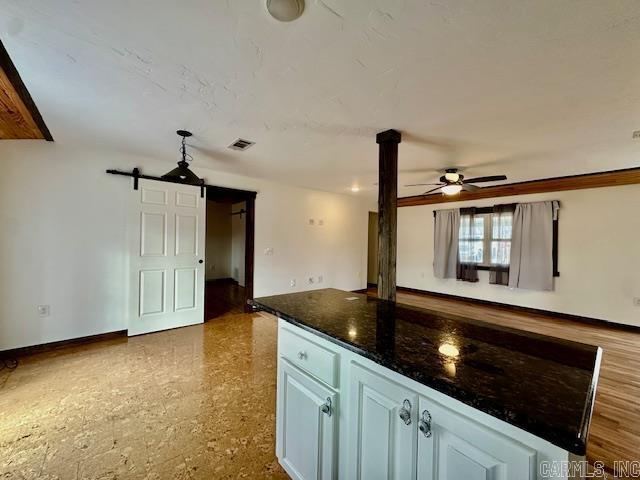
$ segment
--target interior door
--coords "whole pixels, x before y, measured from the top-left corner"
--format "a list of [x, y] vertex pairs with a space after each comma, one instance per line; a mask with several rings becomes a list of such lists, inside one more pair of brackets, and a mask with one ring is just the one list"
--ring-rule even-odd
[[536, 452], [522, 444], [453, 411], [421, 396], [418, 441], [418, 480], [532, 480], [536, 478]]
[[133, 190], [130, 222], [131, 250], [130, 307], [128, 332], [130, 336], [200, 323], [204, 321], [204, 246], [206, 230], [206, 199], [200, 197], [200, 187], [140, 179], [138, 190]]
[[352, 470], [348, 477], [361, 480], [410, 480], [416, 478], [417, 429], [417, 405], [418, 397], [416, 393], [358, 365], [352, 365], [351, 397], [354, 409], [350, 416], [350, 453], [349, 466]]
[[295, 480], [330, 480], [336, 478], [337, 464], [337, 456], [335, 451], [336, 435], [336, 413], [337, 394], [299, 370], [285, 359], [280, 358], [278, 386], [276, 438], [276, 453], [281, 464], [290, 476]]

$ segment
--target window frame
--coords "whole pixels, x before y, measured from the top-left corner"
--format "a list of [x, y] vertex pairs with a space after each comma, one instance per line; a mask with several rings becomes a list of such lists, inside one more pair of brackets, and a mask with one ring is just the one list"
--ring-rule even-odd
[[[553, 277], [559, 277], [560, 273], [558, 269], [558, 246], [559, 228], [558, 219], [556, 218], [553, 222], [552, 252], [553, 272]], [[484, 252], [487, 252], [486, 248], [489, 247], [488, 254], [490, 258], [490, 250], [492, 231], [491, 233], [492, 217], [489, 216], [490, 220], [489, 222], [484, 221], [485, 235], [483, 239], [484, 247]], [[474, 215], [489, 215], [494, 213], [493, 205], [489, 207], [471, 207], [475, 209]], [[474, 265], [478, 271], [490, 271], [492, 267], [489, 265], [484, 263], [480, 264], [470, 264]], [[433, 212], [435, 226], [436, 209]]]
[[494, 267], [507, 267], [510, 265], [493, 265], [491, 262], [491, 247], [493, 240], [493, 219], [494, 212], [492, 207], [489, 207], [488, 211], [484, 208], [477, 208], [473, 216], [479, 217], [477, 216], [483, 217], [483, 222], [484, 232], [482, 240], [483, 244], [483, 261], [480, 263], [468, 263], [476, 266], [476, 270], [490, 271], [492, 266]]

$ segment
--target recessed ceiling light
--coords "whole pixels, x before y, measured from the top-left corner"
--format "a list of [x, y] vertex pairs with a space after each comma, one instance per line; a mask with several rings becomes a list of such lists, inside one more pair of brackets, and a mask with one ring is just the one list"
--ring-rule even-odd
[[351, 191], [355, 193], [359, 192], [360, 191], [360, 187], [356, 185], [355, 185], [351, 187]]
[[304, 10], [305, 6], [304, 0], [266, 0], [266, 7], [271, 16], [280, 21], [285, 22], [289, 22], [295, 20], [301, 16]]

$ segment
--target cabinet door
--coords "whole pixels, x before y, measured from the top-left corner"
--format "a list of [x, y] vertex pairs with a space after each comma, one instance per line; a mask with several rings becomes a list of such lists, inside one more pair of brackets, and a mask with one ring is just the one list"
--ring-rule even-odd
[[349, 420], [350, 434], [349, 449], [349, 477], [364, 480], [385, 480], [390, 479], [407, 480], [416, 478], [417, 423], [417, 404], [418, 396], [412, 391], [353, 363], [351, 370], [351, 394]]
[[518, 442], [434, 402], [421, 397], [419, 406], [418, 459], [418, 480], [532, 480], [536, 478], [536, 452]]
[[337, 441], [336, 412], [337, 394], [293, 366], [287, 360], [280, 358], [277, 396], [276, 452], [281, 464], [294, 480], [326, 480], [336, 478], [337, 459], [335, 445]]

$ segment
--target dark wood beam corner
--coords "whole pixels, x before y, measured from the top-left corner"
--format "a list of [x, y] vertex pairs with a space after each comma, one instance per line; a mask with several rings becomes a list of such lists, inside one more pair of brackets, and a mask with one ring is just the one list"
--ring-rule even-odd
[[53, 138], [37, 107], [4, 46], [0, 40], [0, 139], [42, 139], [53, 142]]
[[378, 297], [385, 300], [396, 301], [396, 265], [397, 243], [397, 196], [398, 174], [398, 145], [401, 141], [401, 133], [395, 130], [388, 130], [377, 134], [376, 141], [379, 145], [379, 184], [378, 207]]

